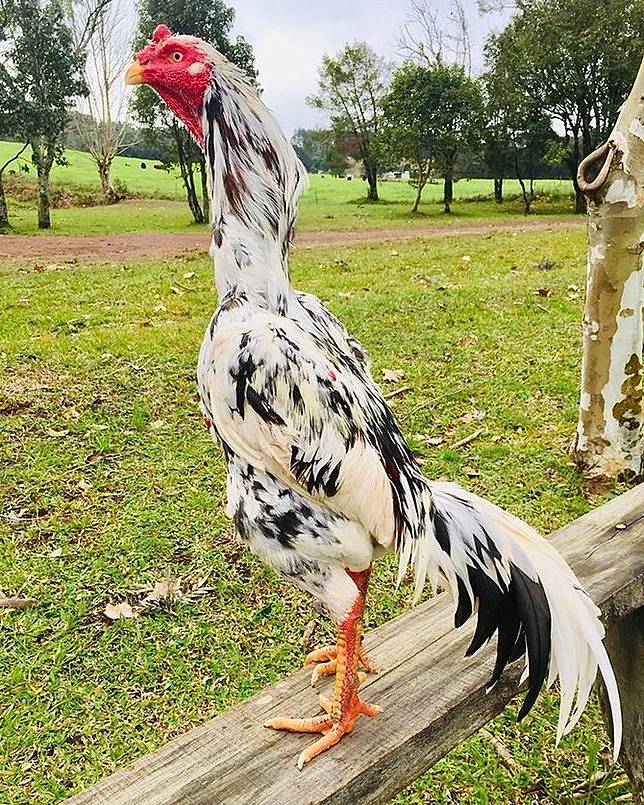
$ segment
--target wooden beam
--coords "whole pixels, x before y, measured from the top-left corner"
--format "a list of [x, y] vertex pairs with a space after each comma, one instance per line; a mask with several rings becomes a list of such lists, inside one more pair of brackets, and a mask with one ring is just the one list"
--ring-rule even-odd
[[[309, 671], [298, 671], [290, 677], [117, 772], [69, 801], [67, 805], [164, 805], [186, 803], [190, 805], [296, 803], [300, 805], [336, 805], [354, 803], [384, 803], [430, 768], [436, 761], [499, 713], [516, 693], [520, 669], [516, 662], [490, 694], [484, 692], [493, 667], [494, 648], [491, 644], [469, 660], [464, 656], [473, 628], [452, 629], [453, 609], [450, 596], [444, 594], [367, 634], [366, 647], [382, 672], [363, 688], [365, 699], [385, 708], [376, 719], [361, 719], [354, 733], [329, 752], [298, 772], [295, 758], [311, 737], [269, 731], [261, 726], [269, 718], [279, 715], [306, 716], [318, 711]], [[553, 540], [608, 618], [622, 618], [644, 604], [644, 485], [640, 485], [554, 534]]]

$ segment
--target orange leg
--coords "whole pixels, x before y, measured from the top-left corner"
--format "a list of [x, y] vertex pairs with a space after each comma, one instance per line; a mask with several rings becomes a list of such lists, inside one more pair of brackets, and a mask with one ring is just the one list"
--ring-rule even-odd
[[359, 715], [375, 716], [382, 711], [379, 707], [362, 702], [358, 695], [358, 667], [360, 662], [361, 642], [361, 624], [365, 601], [365, 595], [370, 573], [370, 569], [361, 573], [347, 571], [358, 586], [360, 592], [351, 611], [345, 620], [339, 626], [335, 660], [336, 666], [336, 675], [333, 701], [329, 701], [321, 697], [321, 706], [326, 711], [325, 715], [305, 719], [285, 718], [277, 718], [270, 721], [265, 726], [280, 730], [307, 733], [322, 733], [321, 737], [301, 753], [298, 759], [299, 768], [340, 741], [343, 736], [351, 732]]
[[[312, 672], [311, 679], [311, 686], [314, 687], [318, 680], [323, 677], [335, 674], [337, 670], [337, 648], [334, 646], [328, 646], [312, 651], [307, 655], [304, 666], [315, 665]], [[358, 651], [358, 667], [368, 673], [375, 674], [379, 671], [362, 645], [361, 640]], [[359, 671], [358, 676], [362, 682], [366, 675]]]

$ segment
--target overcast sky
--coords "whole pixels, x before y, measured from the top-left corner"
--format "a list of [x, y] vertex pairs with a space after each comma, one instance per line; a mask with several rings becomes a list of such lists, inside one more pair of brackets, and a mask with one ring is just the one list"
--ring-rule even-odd
[[[325, 124], [324, 116], [306, 105], [305, 98], [316, 91], [318, 68], [325, 53], [336, 54], [348, 41], [363, 40], [369, 43], [377, 52], [390, 58], [396, 58], [396, 35], [408, 12], [408, 0], [232, 0], [231, 4], [236, 10], [236, 32], [244, 35], [253, 46], [265, 101], [276, 114], [286, 133], [290, 135], [296, 127], [316, 127]], [[500, 27], [499, 17], [479, 17], [475, 0], [463, 0], [471, 22], [472, 40], [473, 72], [480, 71], [482, 64], [482, 44], [489, 30]], [[434, 7], [449, 11], [449, 0], [434, 0]]]
[[[326, 125], [324, 114], [307, 106], [306, 97], [316, 92], [318, 71], [324, 54], [334, 55], [348, 42], [359, 40], [366, 41], [380, 54], [391, 60], [399, 59], [396, 42], [399, 29], [409, 15], [409, 0], [226, 0], [237, 11], [234, 35], [241, 34], [253, 45], [264, 100], [276, 115], [288, 137], [297, 127], [313, 128]], [[479, 16], [476, 0], [462, 0], [470, 22], [473, 74], [480, 72], [483, 64], [482, 46], [488, 33], [502, 26], [504, 20], [498, 15]], [[129, 0], [119, 0], [125, 7], [121, 23], [129, 32], [136, 28], [135, 7]], [[447, 20], [452, 0], [431, 0], [432, 6]]]

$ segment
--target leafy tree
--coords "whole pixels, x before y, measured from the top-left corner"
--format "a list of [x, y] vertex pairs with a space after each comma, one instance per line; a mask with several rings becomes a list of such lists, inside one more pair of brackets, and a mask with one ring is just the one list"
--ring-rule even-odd
[[85, 93], [86, 89], [82, 74], [84, 59], [83, 54], [75, 47], [71, 32], [65, 21], [65, 12], [60, 0], [2, 0], [3, 25], [0, 34], [4, 51], [0, 74], [0, 122], [5, 134], [31, 145], [32, 159], [37, 171], [38, 187], [38, 227], [50, 228], [49, 175], [54, 162], [63, 162], [63, 135], [69, 120], [75, 98]]
[[389, 65], [364, 41], [346, 45], [335, 57], [325, 55], [319, 71], [318, 93], [306, 100], [312, 107], [326, 111], [330, 114], [336, 138], [354, 142], [357, 156], [362, 160], [368, 183], [368, 200], [378, 201], [377, 177], [378, 171], [377, 153], [374, 145], [381, 119], [381, 102], [387, 88], [390, 70]]
[[482, 77], [485, 90], [487, 123], [484, 139], [484, 153], [495, 182], [495, 199], [499, 204], [502, 200], [502, 183], [505, 176], [513, 176], [518, 179], [522, 190], [525, 212], [529, 214], [535, 197], [534, 182], [553, 144], [554, 136], [547, 118], [512, 75], [506, 74], [495, 65], [493, 48], [490, 44], [486, 50], [488, 62], [493, 68]]
[[[231, 34], [235, 11], [222, 0], [141, 0], [139, 7], [139, 24], [135, 41], [135, 50], [141, 49], [150, 39], [155, 26], [163, 21], [172, 30], [183, 34], [196, 36], [214, 45], [224, 56], [244, 70], [254, 83], [257, 78], [252, 47], [241, 35], [232, 41]], [[209, 194], [206, 182], [206, 173], [203, 155], [187, 132], [168, 111], [156, 94], [148, 86], [141, 86], [136, 89], [133, 105], [136, 116], [146, 130], [146, 141], [150, 144], [158, 145], [178, 164], [186, 191], [188, 204], [196, 222], [201, 223], [209, 218]], [[201, 203], [198, 197], [195, 178], [197, 165], [201, 175]]]
[[478, 82], [468, 77], [461, 66], [447, 65], [439, 61], [433, 65], [406, 64], [396, 72], [390, 91], [383, 101], [384, 119], [383, 132], [379, 142], [389, 156], [411, 163], [416, 174], [417, 190], [413, 211], [417, 210], [423, 190], [432, 170], [438, 172], [444, 179], [444, 206], [446, 214], [450, 212], [453, 195], [453, 184], [458, 156], [465, 151], [478, 149], [482, 137], [483, 105], [482, 93]]
[[329, 129], [309, 129], [299, 128], [293, 134], [291, 141], [299, 157], [308, 171], [313, 172], [325, 171], [335, 175], [342, 175], [345, 171], [347, 162], [346, 157], [339, 148], [333, 131]]
[[634, 78], [639, 64], [644, 36], [644, 0], [517, 0], [517, 11], [504, 31], [489, 38], [488, 45], [494, 56], [494, 68], [519, 83], [534, 105], [547, 117], [554, 133], [562, 136], [566, 149], [566, 159], [576, 190], [578, 212], [585, 211], [585, 199], [577, 183], [577, 171], [580, 161], [605, 139]]

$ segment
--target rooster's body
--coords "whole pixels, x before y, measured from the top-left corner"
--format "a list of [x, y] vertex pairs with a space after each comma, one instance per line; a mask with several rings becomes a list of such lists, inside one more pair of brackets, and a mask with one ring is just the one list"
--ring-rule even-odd
[[562, 697], [558, 735], [571, 728], [582, 712], [600, 664], [614, 709], [616, 745], [620, 730], [619, 703], [613, 674], [601, 640], [603, 633], [597, 610], [555, 549], [526, 524], [455, 485], [429, 482], [420, 472], [392, 414], [370, 374], [364, 350], [314, 296], [295, 292], [288, 279], [288, 251], [299, 197], [305, 185], [305, 172], [268, 110], [237, 69], [206, 44], [191, 37], [174, 36], [162, 25], [128, 74], [132, 83], [150, 83], [188, 126], [206, 155], [213, 198], [213, 243], [219, 306], [207, 329], [199, 360], [198, 383], [202, 409], [212, 436], [221, 444], [227, 461], [228, 515], [234, 519], [239, 538], [273, 569], [324, 604], [338, 626], [338, 649], [314, 653], [314, 659], [327, 660], [317, 673], [336, 672], [335, 699], [321, 702], [326, 714], [313, 719], [275, 719], [271, 727], [324, 734], [300, 756], [300, 766], [350, 732], [359, 714], [375, 715], [379, 709], [358, 699], [357, 667], [373, 668], [361, 647], [361, 619], [372, 560], [382, 553], [395, 551], [399, 557], [401, 578], [412, 563], [418, 596], [427, 580], [435, 588], [441, 578], [448, 582], [456, 602], [456, 626], [477, 612], [477, 627], [470, 652], [498, 633], [495, 682], [508, 662], [525, 654], [530, 683], [522, 714], [531, 708], [544, 681], [560, 678]]

